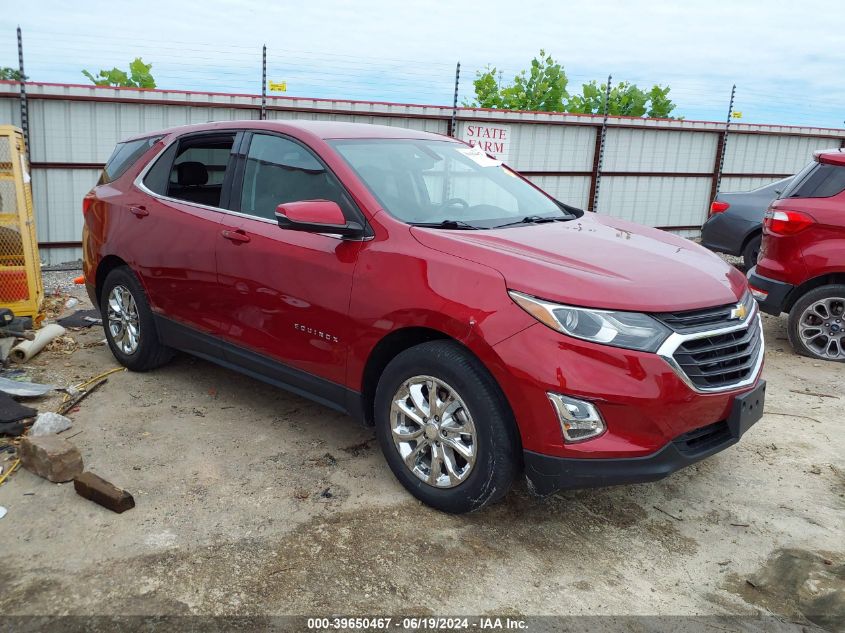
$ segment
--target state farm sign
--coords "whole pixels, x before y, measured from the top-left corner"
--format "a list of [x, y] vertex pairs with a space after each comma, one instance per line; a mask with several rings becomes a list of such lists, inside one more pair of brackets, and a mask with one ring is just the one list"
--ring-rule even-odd
[[462, 134], [462, 140], [468, 143], [471, 147], [476, 147], [484, 152], [489, 154], [502, 161], [507, 162], [508, 160], [511, 136], [511, 131], [510, 126], [504, 125], [494, 125], [488, 124], [484, 125], [472, 124], [468, 124], [464, 126]]

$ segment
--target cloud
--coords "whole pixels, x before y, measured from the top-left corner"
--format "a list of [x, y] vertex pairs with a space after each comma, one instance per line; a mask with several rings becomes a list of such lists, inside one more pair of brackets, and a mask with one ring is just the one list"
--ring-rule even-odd
[[[14, 16], [0, 17], [0, 32], [12, 34], [17, 23], [24, 27], [28, 69], [35, 79], [81, 82], [80, 69], [123, 66], [137, 54], [154, 63], [154, 73], [163, 87], [256, 92], [260, 85], [260, 45], [268, 44], [271, 79], [287, 79], [292, 94], [450, 103], [455, 61], [462, 61], [462, 94], [469, 95], [474, 71], [490, 63], [504, 70], [506, 79], [524, 67], [542, 46], [564, 64], [573, 84], [614, 74], [614, 79], [670, 85], [680, 113], [690, 118], [724, 118], [731, 85], [736, 81], [743, 120], [841, 126], [843, 116], [837, 106], [845, 95], [838, 72], [845, 64], [841, 35], [845, 3], [811, 0], [800, 3], [766, 0], [736, 0], [627, 2], [610, 0], [589, 3], [545, 0], [517, 3], [511, 0], [400, 2], [394, 0], [297, 2], [187, 0], [183, 2], [156, 0], [128, 4], [95, 0], [81, 6], [51, 1], [18, 5]], [[14, 42], [5, 37], [0, 64], [15, 65]]]

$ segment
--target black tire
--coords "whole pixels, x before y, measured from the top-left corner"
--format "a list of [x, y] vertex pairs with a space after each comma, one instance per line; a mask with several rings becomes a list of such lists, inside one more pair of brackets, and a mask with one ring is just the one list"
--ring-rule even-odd
[[756, 265], [762, 242], [762, 235], [758, 234], [751, 238], [743, 250], [742, 256], [746, 270], [747, 271]]
[[[103, 284], [100, 297], [100, 308], [104, 331], [109, 346], [116, 359], [124, 366], [133, 371], [144, 372], [158, 367], [169, 361], [174, 356], [174, 351], [160, 343], [152, 312], [145, 293], [134, 272], [125, 265], [109, 272]], [[109, 299], [113, 290], [118, 287], [124, 288], [129, 292], [137, 310], [138, 335], [137, 348], [129, 353], [123, 350], [115, 339], [110, 327]]]
[[[458, 343], [451, 341], [434, 341], [415, 346], [397, 355], [386, 367], [378, 383], [375, 399], [375, 413], [376, 434], [386, 459], [393, 473], [411, 494], [429, 506], [445, 512], [458, 514], [474, 511], [499, 500], [508, 492], [517, 473], [519, 464], [519, 443], [512, 414], [504, 396], [493, 378], [481, 362]], [[472, 442], [476, 461], [463, 480], [453, 487], [443, 488], [427, 483], [414, 474], [405, 463], [393, 441], [390, 412], [394, 395], [405, 382], [415, 376], [430, 376], [446, 383], [463, 402], [473, 421], [476, 431]], [[444, 463], [441, 471], [447, 477]]]
[[[799, 332], [802, 316], [807, 309], [815, 303], [822, 300], [839, 298], [845, 300], [845, 284], [832, 284], [819, 287], [807, 292], [796, 301], [789, 312], [787, 331], [790, 344], [797, 353], [801, 355], [822, 360], [845, 362], [845, 336], [839, 339], [839, 358], [833, 358], [821, 354], [814, 348], [810, 347], [803, 341]], [[835, 329], [845, 330], [845, 315], [835, 312], [827, 322]], [[820, 319], [821, 327], [828, 327], [823, 325], [824, 321]]]

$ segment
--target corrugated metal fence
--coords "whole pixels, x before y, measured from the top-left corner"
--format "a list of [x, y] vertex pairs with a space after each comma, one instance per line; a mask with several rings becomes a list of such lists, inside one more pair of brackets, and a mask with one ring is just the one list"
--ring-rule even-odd
[[[31, 156], [38, 237], [46, 264], [78, 259], [82, 219], [81, 202], [117, 142], [130, 135], [183, 124], [236, 119], [259, 119], [261, 104], [260, 96], [124, 89], [38, 83], [28, 85]], [[605, 144], [598, 212], [692, 235], [704, 220], [715, 189], [719, 154], [724, 138], [724, 123], [609, 117]], [[459, 138], [468, 125], [504, 124], [509, 127], [509, 163], [560, 200], [589, 209], [596, 184], [601, 117], [571, 114], [497, 111], [459, 108], [457, 116]], [[845, 130], [763, 125], [732, 124], [727, 141], [721, 190], [747, 190], [794, 173], [810, 160], [813, 149], [845, 146]], [[452, 113], [452, 107], [274, 97], [267, 104], [268, 119], [323, 119], [392, 125], [447, 134]], [[17, 83], [0, 81], [0, 123], [20, 124]]]

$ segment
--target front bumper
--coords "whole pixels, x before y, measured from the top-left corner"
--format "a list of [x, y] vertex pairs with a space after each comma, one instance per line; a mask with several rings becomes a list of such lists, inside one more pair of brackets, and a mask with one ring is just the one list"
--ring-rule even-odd
[[546, 496], [560, 490], [585, 488], [649, 482], [661, 479], [683, 468], [717, 453], [738, 442], [745, 431], [761, 418], [765, 393], [765, 382], [761, 380], [753, 391], [734, 398], [729, 418], [683, 434], [654, 453], [638, 457], [589, 459], [556, 457], [525, 450], [524, 455], [525, 474], [531, 491], [540, 496]]
[[784, 312], [788, 298], [794, 287], [793, 285], [761, 276], [756, 273], [757, 267], [755, 266], [748, 271], [747, 276], [749, 283], [753, 290], [759, 290], [766, 294], [764, 299], [759, 298], [759, 293], [752, 293], [757, 301], [760, 308], [763, 312], [777, 316]]

